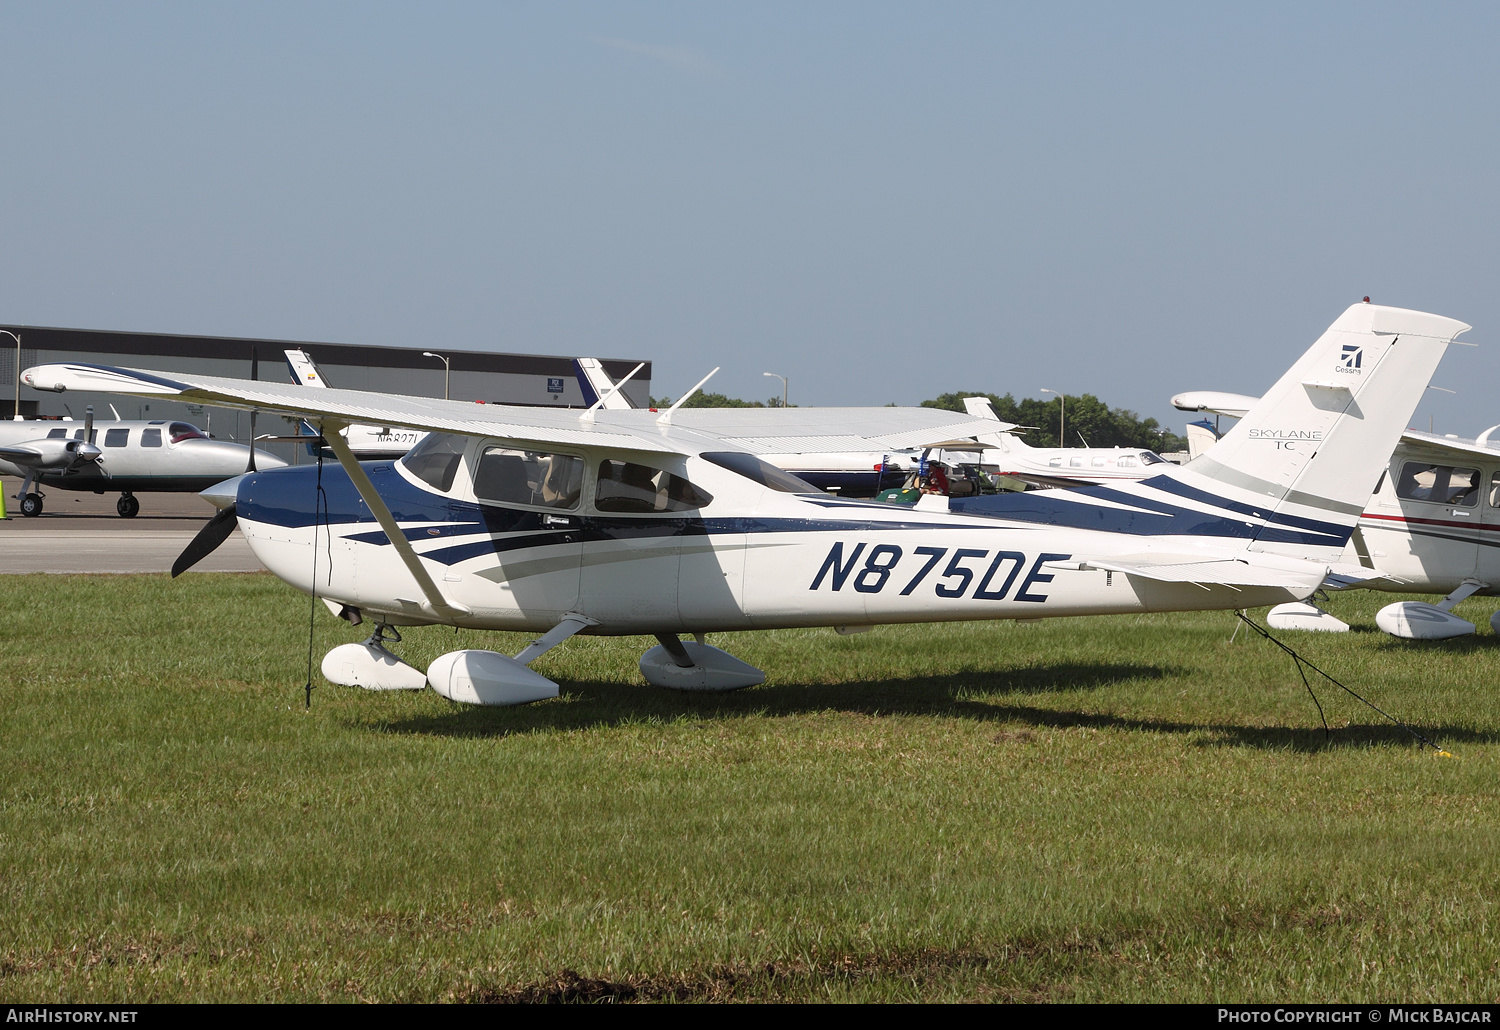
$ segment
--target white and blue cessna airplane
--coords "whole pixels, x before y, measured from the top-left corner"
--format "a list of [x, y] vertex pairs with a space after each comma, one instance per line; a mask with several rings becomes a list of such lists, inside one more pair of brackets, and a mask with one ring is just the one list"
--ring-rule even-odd
[[[321, 470], [326, 507], [319, 500], [315, 466], [251, 473], [220, 489], [221, 512], [179, 560], [179, 571], [214, 548], [236, 523], [266, 568], [351, 620], [377, 623], [370, 640], [333, 649], [321, 666], [331, 681], [374, 688], [431, 687], [454, 701], [511, 705], [556, 696], [558, 687], [527, 664], [574, 634], [654, 634], [661, 643], [640, 658], [641, 673], [655, 686], [705, 690], [735, 689], [762, 682], [763, 672], [706, 643], [703, 635], [733, 630], [1018, 618], [1255, 607], [1308, 597], [1332, 575], [1371, 575], [1340, 557], [1378, 477], [1449, 342], [1469, 326], [1443, 316], [1357, 303], [1337, 320], [1208, 456], [1143, 480], [1078, 489], [954, 498], [928, 495], [913, 508], [832, 498], [764, 462], [746, 437], [716, 430], [713, 409], [666, 412], [492, 408], [429, 399], [62, 363], [31, 368], [23, 378], [37, 389], [97, 389], [302, 415], [319, 428], [344, 470]], [[760, 429], [827, 437], [829, 450], [881, 450], [993, 431], [993, 422], [933, 409], [763, 409]], [[451, 651], [420, 672], [383, 647], [385, 628], [413, 623], [539, 632], [540, 638], [513, 656], [482, 650]], [[406, 426], [433, 434], [398, 462], [358, 463], [337, 430], [357, 423]]]

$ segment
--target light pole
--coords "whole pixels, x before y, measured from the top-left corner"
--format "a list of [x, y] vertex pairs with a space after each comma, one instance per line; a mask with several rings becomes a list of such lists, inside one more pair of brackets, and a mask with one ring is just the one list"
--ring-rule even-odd
[[774, 373], [766, 372], [762, 374], [765, 376], [777, 378], [783, 382], [783, 408], [788, 406], [788, 378]]
[[21, 365], [22, 360], [21, 347], [21, 338], [13, 332], [6, 330], [0, 330], [0, 332], [10, 336], [16, 341], [15, 395], [15, 407], [13, 413], [13, 420], [18, 421], [22, 420], [20, 405]]
[[1060, 406], [1060, 414], [1059, 447], [1066, 447], [1065, 426], [1065, 395], [1061, 392], [1045, 388], [1041, 388], [1040, 392], [1045, 393], [1051, 393], [1059, 396]]
[[444, 363], [445, 369], [445, 387], [444, 400], [449, 399], [449, 387], [451, 371], [450, 360], [443, 355], [428, 351], [424, 351], [423, 356], [440, 359]]

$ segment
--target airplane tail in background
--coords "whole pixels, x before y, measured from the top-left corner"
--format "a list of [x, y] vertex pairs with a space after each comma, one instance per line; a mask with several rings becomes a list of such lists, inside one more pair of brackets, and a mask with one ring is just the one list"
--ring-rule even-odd
[[1195, 459], [1205, 452], [1216, 443], [1219, 437], [1215, 431], [1212, 423], [1206, 420], [1188, 423], [1186, 427], [1186, 437], [1188, 441], [1190, 457]]
[[286, 357], [292, 380], [296, 384], [313, 388], [326, 388], [327, 386], [312, 359], [302, 349], [286, 349], [284, 353]]
[[1471, 327], [1443, 316], [1359, 302], [1349, 308], [1213, 448], [1171, 475], [1180, 492], [1267, 520], [1249, 549], [1299, 556], [1335, 559], [1342, 545], [1327, 542], [1327, 526], [1351, 533], [1450, 341]]
[[1031, 449], [1029, 445], [1011, 432], [1019, 425], [1002, 421], [994, 410], [989, 397], [978, 396], [962, 398], [966, 412], [972, 417], [992, 420], [997, 423], [993, 433], [979, 434], [975, 437], [979, 442], [998, 449], [1006, 453]]
[[615, 389], [616, 384], [605, 371], [599, 359], [589, 357], [573, 359], [574, 371], [586, 406], [591, 407], [598, 402], [601, 396], [605, 397], [603, 408], [607, 410], [628, 410], [634, 407], [622, 391]]

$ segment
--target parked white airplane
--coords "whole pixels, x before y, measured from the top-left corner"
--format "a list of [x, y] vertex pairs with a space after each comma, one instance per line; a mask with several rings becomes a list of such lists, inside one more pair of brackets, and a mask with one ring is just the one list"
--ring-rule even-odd
[[[1500, 451], [1488, 444], [1498, 425], [1470, 441], [1407, 429], [1402, 435], [1365, 506], [1343, 558], [1381, 574], [1351, 586], [1395, 592], [1446, 594], [1437, 604], [1411, 601], [1392, 603], [1377, 613], [1377, 626], [1392, 635], [1409, 639], [1439, 639], [1474, 633], [1475, 625], [1450, 613], [1453, 606], [1471, 595], [1500, 595]], [[1176, 408], [1239, 418], [1254, 406], [1257, 397], [1196, 390], [1171, 398]], [[1271, 619], [1282, 628], [1348, 629], [1345, 623], [1315, 609], [1276, 612]], [[1500, 633], [1499, 610], [1489, 619], [1494, 632]]]
[[[526, 664], [575, 633], [655, 634], [661, 643], [640, 658], [641, 673], [653, 685], [690, 689], [733, 689], [761, 682], [764, 674], [702, 640], [710, 632], [804, 626], [864, 627], [876, 624], [1252, 607], [1308, 597], [1332, 574], [1368, 575], [1339, 561], [1374, 480], [1451, 339], [1469, 327], [1448, 317], [1356, 304], [1336, 321], [1224, 440], [1192, 469], [1164, 465], [1152, 479], [1070, 490], [922, 500], [915, 509], [829, 497], [761, 460], [745, 437], [713, 430], [714, 409], [699, 409], [692, 429], [679, 420], [686, 413], [489, 408], [426, 399], [150, 372], [122, 374], [70, 362], [29, 369], [25, 380], [40, 389], [96, 389], [300, 414], [320, 426], [345, 475], [306, 466], [248, 475], [220, 489], [221, 513], [179, 559], [179, 569], [206, 554], [238, 523], [258, 557], [271, 571], [355, 621], [368, 617], [378, 625], [369, 641], [337, 647], [323, 660], [324, 675], [336, 682], [382, 688], [431, 686], [451, 700], [505, 705], [555, 696], [558, 687]], [[982, 421], [935, 409], [762, 409], [760, 429], [825, 435], [850, 450], [877, 450], [990, 431]], [[402, 663], [381, 645], [387, 627], [416, 623], [541, 632], [541, 638], [514, 656], [471, 649], [444, 654], [423, 673]], [[337, 431], [356, 421], [386, 422], [433, 433], [399, 462], [360, 466]], [[1337, 371], [1352, 347], [1363, 357], [1357, 377]]]
[[84, 424], [46, 420], [0, 422], [0, 474], [24, 477], [17, 498], [23, 516], [36, 517], [44, 508], [43, 486], [98, 493], [120, 491], [117, 514], [130, 519], [140, 511], [138, 492], [198, 492], [253, 468], [273, 469], [286, 463], [265, 451], [256, 451], [253, 465], [250, 446], [213, 440], [189, 423], [169, 420], [119, 420], [105, 425], [102, 441], [90, 408]]
[[1000, 421], [987, 397], [967, 397], [963, 402], [967, 411], [977, 418], [987, 417], [999, 423], [997, 431], [978, 437], [986, 446], [984, 462], [997, 468], [1001, 474], [1014, 476], [1032, 484], [1045, 487], [1075, 487], [1081, 485], [1148, 478], [1162, 470], [1153, 467], [1169, 463], [1154, 451], [1123, 447], [1095, 448], [1041, 448], [1028, 446], [1014, 431], [1018, 426]]

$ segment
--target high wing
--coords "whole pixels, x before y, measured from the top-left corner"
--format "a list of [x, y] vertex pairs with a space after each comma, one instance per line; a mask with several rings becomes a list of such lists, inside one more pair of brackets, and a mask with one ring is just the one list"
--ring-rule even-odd
[[994, 421], [935, 408], [678, 409], [665, 426], [657, 413], [639, 410], [598, 410], [583, 416], [577, 410], [495, 405], [330, 388], [313, 391], [294, 385], [76, 363], [57, 363], [26, 369], [22, 380], [40, 391], [91, 390], [137, 396], [175, 397], [189, 403], [278, 412], [337, 422], [399, 426], [434, 432], [498, 437], [525, 444], [599, 446], [641, 451], [678, 452], [684, 448], [671, 442], [676, 431], [682, 430], [758, 454], [900, 450], [994, 431]]
[[955, 444], [957, 438], [968, 440], [996, 429], [992, 420], [937, 408], [915, 407], [821, 407], [817, 408], [718, 408], [679, 409], [672, 417], [672, 423], [735, 444], [756, 454], [902, 450]]
[[1435, 449], [1451, 452], [1456, 459], [1466, 456], [1475, 456], [1493, 460], [1500, 454], [1500, 449], [1488, 445], [1489, 430], [1476, 440], [1460, 439], [1410, 429], [1406, 429], [1401, 438], [1403, 443], [1420, 445], [1424, 451]]
[[41, 391], [90, 390], [148, 397], [175, 397], [189, 403], [278, 412], [340, 423], [398, 426], [433, 432], [499, 437], [525, 444], [602, 446], [641, 451], [675, 452], [679, 449], [652, 434], [581, 419], [575, 410], [495, 405], [330, 388], [313, 391], [294, 385], [76, 363], [59, 363], [34, 367], [23, 372], [22, 381]]

